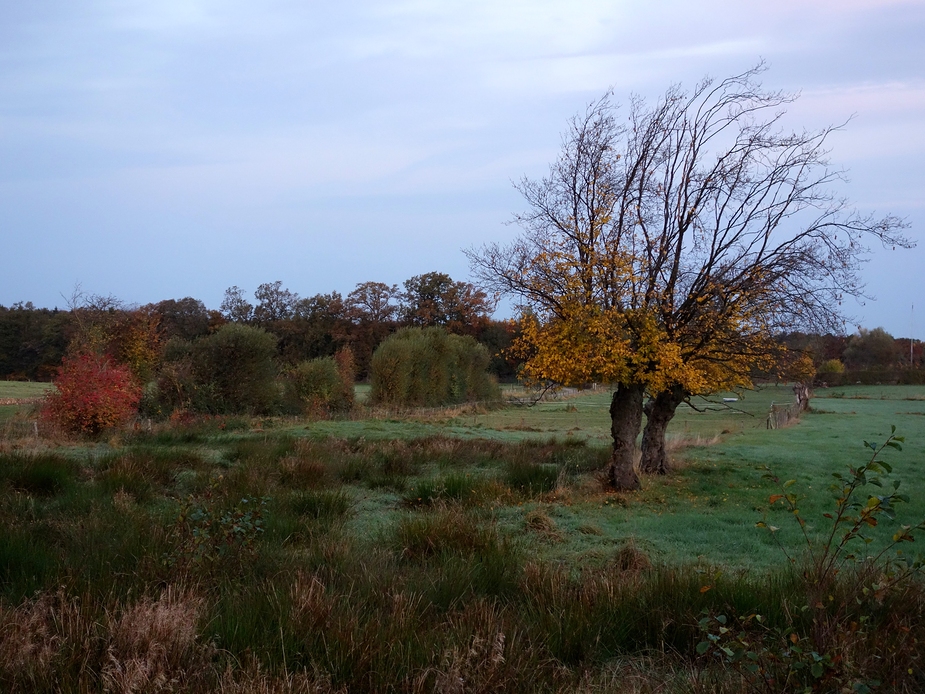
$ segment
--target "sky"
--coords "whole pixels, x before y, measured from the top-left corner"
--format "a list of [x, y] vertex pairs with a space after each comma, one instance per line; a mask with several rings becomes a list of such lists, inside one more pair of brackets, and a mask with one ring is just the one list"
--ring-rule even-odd
[[796, 130], [849, 122], [832, 140], [831, 162], [848, 170], [848, 183], [836, 190], [863, 212], [900, 215], [909, 223], [916, 250], [874, 249], [861, 273], [871, 299], [844, 307], [853, 319], [845, 329], [884, 327], [894, 335], [925, 339], [925, 148], [925, 0], [790, 0], [737, 2], [673, 0], [362, 0], [327, 2], [208, 0], [50, 0], [40, 3], [0, 0], [0, 305], [29, 300], [38, 306], [64, 307], [76, 288], [138, 304], [192, 296], [217, 309], [226, 288], [236, 284], [251, 295], [260, 283], [277, 281], [302, 296], [349, 290], [362, 281], [395, 283], [432, 270], [469, 280], [464, 248], [513, 239], [519, 231], [509, 220], [525, 206], [512, 181], [543, 176], [557, 154], [568, 119], [610, 88], [623, 104], [635, 93], [654, 100], [672, 84], [692, 85], [705, 76], [722, 78], [766, 61], [765, 87], [800, 92], [785, 121]]

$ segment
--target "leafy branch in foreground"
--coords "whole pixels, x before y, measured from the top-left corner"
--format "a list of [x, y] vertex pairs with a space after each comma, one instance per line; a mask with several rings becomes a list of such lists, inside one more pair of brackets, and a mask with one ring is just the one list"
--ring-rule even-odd
[[[900, 605], [923, 567], [923, 560], [904, 553], [901, 544], [915, 541], [914, 533], [925, 528], [925, 520], [913, 525], [900, 525], [889, 541], [872, 554], [861, 553], [855, 548], [869, 546], [875, 541], [870, 532], [882, 519], [895, 520], [895, 505], [910, 499], [899, 491], [900, 480], [892, 480], [886, 488], [884, 477], [892, 472], [892, 467], [880, 457], [887, 448], [902, 450], [903, 437], [896, 435], [894, 426], [885, 442], [879, 445], [865, 441], [865, 447], [872, 452], [868, 462], [845, 473], [833, 473], [834, 512], [822, 514], [832, 524], [821, 536], [811, 533], [800, 510], [798, 497], [792, 490], [795, 480], [782, 481], [770, 473], [764, 476], [779, 486], [779, 491], [768, 498], [771, 505], [781, 503], [799, 524], [806, 555], [800, 561], [789, 553], [778, 537], [779, 529], [762, 520], [755, 525], [769, 531], [791, 566], [801, 568], [793, 577], [805, 591], [805, 603], [783, 606], [784, 619], [773, 625], [768, 617], [755, 613], [740, 617], [705, 612], [698, 625], [706, 637], [696, 648], [699, 655], [709, 654], [743, 674], [753, 691], [782, 692], [846, 691], [869, 692], [882, 682], [869, 676], [869, 660], [880, 658], [869, 643], [878, 623], [891, 611], [881, 609], [885, 604]], [[864, 493], [869, 485], [886, 493]], [[902, 639], [903, 628], [899, 625], [898, 638]]]

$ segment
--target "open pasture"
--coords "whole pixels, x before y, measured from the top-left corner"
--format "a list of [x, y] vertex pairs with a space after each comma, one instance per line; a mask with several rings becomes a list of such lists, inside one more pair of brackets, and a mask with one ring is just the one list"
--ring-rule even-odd
[[47, 383], [8, 381], [0, 381], [0, 423], [13, 418], [23, 407], [23, 403], [28, 403], [42, 397], [52, 386]]
[[17, 381], [0, 381], [0, 401], [12, 399], [29, 399], [41, 397], [52, 387], [50, 383], [39, 382]]

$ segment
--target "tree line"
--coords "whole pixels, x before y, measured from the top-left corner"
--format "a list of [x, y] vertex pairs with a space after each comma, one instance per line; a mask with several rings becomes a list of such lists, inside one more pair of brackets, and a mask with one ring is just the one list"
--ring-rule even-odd
[[[273, 304], [259, 299], [252, 305], [237, 286], [229, 289], [226, 295], [247, 304], [237, 318], [227, 308], [208, 310], [203, 302], [191, 297], [167, 300], [131, 308], [112, 298], [88, 297], [74, 310], [39, 308], [28, 302], [0, 307], [0, 380], [51, 381], [70, 345], [78, 339], [80, 321], [108, 322], [118, 336], [111, 346], [124, 353], [120, 343], [127, 341], [132, 332], [146, 331], [152, 350], [149, 358], [154, 359], [171, 339], [193, 340], [209, 334], [228, 322], [259, 325], [276, 335], [279, 357], [290, 363], [334, 355], [348, 344], [354, 353], [356, 373], [360, 381], [368, 379], [371, 356], [383, 339], [402, 327], [442, 325], [452, 334], [470, 335], [487, 347], [492, 358], [487, 369], [501, 380], [515, 379], [524, 358], [511, 353], [511, 344], [519, 329], [514, 321], [495, 320], [489, 316], [487, 298], [483, 309], [471, 313], [475, 320], [456, 314], [455, 320], [446, 320], [446, 310], [438, 322], [431, 307], [419, 313], [402, 304], [397, 286], [371, 282], [361, 284], [345, 298], [336, 292], [300, 299], [277, 281], [260, 286], [289, 298], [281, 314], [269, 321], [264, 318]], [[843, 379], [904, 381], [904, 373], [925, 369], [925, 343], [905, 337], [896, 338], [881, 327], [870, 329], [862, 328], [852, 335], [793, 331], [778, 334], [775, 339], [791, 350], [810, 356], [819, 383], [835, 383]], [[757, 379], [774, 374], [754, 373]]]
[[430, 272], [407, 279], [401, 287], [378, 282], [362, 282], [345, 296], [336, 291], [302, 298], [276, 281], [258, 285], [251, 301], [239, 286], [227, 288], [219, 309], [209, 309], [201, 300], [190, 297], [171, 299], [133, 307], [112, 296], [89, 295], [75, 290], [65, 310], [38, 308], [27, 302], [0, 308], [0, 379], [51, 381], [68, 351], [90, 350], [107, 353], [121, 363], [128, 364], [142, 381], [149, 379], [163, 356], [182, 342], [191, 342], [216, 332], [223, 325], [231, 323], [261, 328], [274, 337], [278, 362], [291, 366], [310, 359], [333, 356], [348, 346], [353, 355], [355, 373], [358, 379], [367, 380], [373, 353], [383, 340], [403, 327], [443, 327], [448, 333], [472, 337], [487, 348], [492, 358], [487, 368], [499, 379], [514, 379], [518, 361], [505, 354], [517, 330], [513, 322], [493, 319], [494, 301], [482, 290], [468, 282], [456, 281], [443, 272]]

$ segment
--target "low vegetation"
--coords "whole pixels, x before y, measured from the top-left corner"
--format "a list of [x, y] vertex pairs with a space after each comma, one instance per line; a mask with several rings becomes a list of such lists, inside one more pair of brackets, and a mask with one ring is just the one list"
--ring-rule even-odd
[[[29, 427], [6, 427], [0, 449], [0, 688], [12, 692], [73, 691], [547, 691], [714, 692], [805, 691], [920, 691], [925, 598], [915, 559], [900, 564], [890, 538], [925, 515], [925, 473], [915, 463], [925, 454], [925, 440], [914, 435], [925, 395], [919, 388], [853, 388], [825, 391], [798, 425], [769, 432], [759, 414], [788, 388], [741, 394], [733, 410], [679, 413], [671, 433], [690, 447], [674, 451], [675, 470], [632, 495], [609, 492], [598, 474], [607, 461], [605, 393], [495, 412], [448, 410], [440, 416], [315, 421], [217, 416], [180, 419], [102, 441], [52, 446]], [[840, 564], [822, 580], [803, 556], [804, 532], [813, 545], [837, 552]], [[910, 435], [903, 451], [881, 450], [893, 422]], [[835, 471], [855, 491], [840, 506], [827, 489]], [[849, 518], [862, 518], [872, 544], [842, 539], [857, 525]], [[876, 443], [876, 455], [857, 440], [861, 421]], [[891, 491], [894, 477], [903, 481], [895, 495], [869, 486], [876, 476]], [[868, 502], [871, 487], [881, 500]]]

